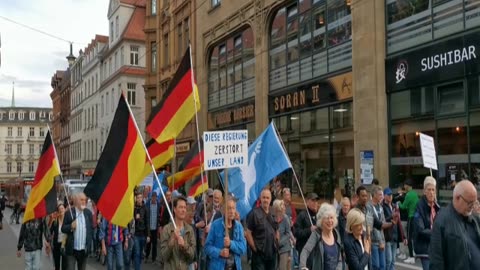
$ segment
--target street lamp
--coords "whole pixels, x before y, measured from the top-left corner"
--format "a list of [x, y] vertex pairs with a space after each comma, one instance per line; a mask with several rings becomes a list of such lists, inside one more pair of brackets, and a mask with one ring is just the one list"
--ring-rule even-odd
[[72, 46], [73, 46], [71, 42], [70, 45], [70, 53], [66, 58], [68, 62], [70, 68], [72, 66], [76, 58], [73, 54], [72, 50], [73, 50]]

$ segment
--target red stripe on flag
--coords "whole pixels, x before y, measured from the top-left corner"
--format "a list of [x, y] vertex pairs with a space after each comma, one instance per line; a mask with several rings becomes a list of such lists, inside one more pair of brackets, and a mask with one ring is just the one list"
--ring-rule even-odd
[[123, 148], [124, 149], [120, 157], [109, 181], [102, 194], [107, 194], [110, 196], [101, 196], [98, 202], [98, 208], [103, 210], [102, 213], [106, 218], [107, 220], [111, 220], [116, 212], [119, 205], [128, 189], [129, 184], [128, 173], [128, 162], [132, 149], [136, 142], [138, 133], [131, 117], [128, 118], [128, 135]]
[[53, 161], [55, 158], [55, 154], [52, 143], [50, 146], [47, 151], [45, 151], [43, 155], [39, 158], [39, 161], [35, 175], [34, 183], [32, 184], [32, 188], [34, 188], [37, 184], [41, 183], [40, 182], [51, 168], [53, 167], [51, 166], [57, 166], [57, 164], [54, 164]]

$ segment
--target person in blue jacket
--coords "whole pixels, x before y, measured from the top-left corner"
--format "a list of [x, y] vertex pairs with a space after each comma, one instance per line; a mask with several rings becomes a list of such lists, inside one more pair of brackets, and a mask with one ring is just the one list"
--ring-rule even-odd
[[205, 254], [209, 257], [208, 266], [208, 270], [241, 270], [241, 258], [246, 252], [246, 240], [244, 234], [244, 229], [239, 221], [235, 220], [236, 208], [236, 202], [233, 197], [229, 197], [227, 200], [226, 218], [228, 234], [225, 234], [225, 218], [215, 220], [211, 225], [211, 227], [205, 243]]

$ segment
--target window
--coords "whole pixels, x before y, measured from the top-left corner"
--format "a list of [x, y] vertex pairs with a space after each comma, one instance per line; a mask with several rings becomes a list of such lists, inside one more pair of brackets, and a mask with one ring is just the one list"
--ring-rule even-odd
[[157, 104], [157, 102], [156, 97], [151, 97], [151, 108], [154, 108]]
[[12, 144], [6, 144], [6, 149], [5, 149], [7, 154], [12, 154]]
[[18, 173], [22, 172], [22, 162], [17, 162], [17, 166], [16, 170]]
[[24, 117], [25, 113], [23, 112], [19, 112], [19, 120], [24, 120]]
[[12, 136], [13, 131], [13, 127], [8, 127], [7, 130], [7, 135], [8, 137], [12, 137], [13, 135]]
[[[124, 49], [123, 45], [120, 49], [120, 65], [123, 66], [124, 64]], [[98, 86], [97, 87], [98, 89]]]
[[157, 11], [157, 6], [156, 4], [157, 0], [151, 0], [151, 15], [156, 15]]
[[7, 162], [7, 173], [11, 173], [12, 171], [12, 163], [11, 162]]
[[101, 99], [101, 117], [105, 116], [104, 115], [104, 108], [105, 110], [104, 103], [104, 97], [102, 94]]
[[34, 127], [30, 127], [29, 130], [29, 135], [30, 137], [34, 137], [35, 135], [35, 128]]
[[189, 31], [189, 23], [190, 21], [188, 17], [184, 20], [183, 27], [184, 25], [184, 39], [185, 49], [184, 49], [185, 51], [188, 46], [190, 42]]
[[114, 57], [114, 70], [116, 71], [118, 68], [118, 52], [115, 52]]
[[115, 19], [115, 37], [118, 38], [119, 34], [119, 16], [117, 15]]
[[106, 96], [106, 111], [105, 111], [106, 113], [104, 114], [108, 115], [109, 109], [110, 105], [109, 107], [109, 100], [110, 102], [109, 98], [109, 94], [107, 91]]
[[35, 112], [30, 112], [29, 115], [29, 119], [32, 121], [36, 120], [35, 119]]
[[115, 107], [115, 93], [114, 88], [112, 88], [111, 93], [111, 112], [113, 112]]
[[111, 21], [110, 24], [110, 37], [109, 39], [111, 44], [113, 42], [114, 34], [114, 28], [113, 21]]
[[127, 83], [127, 90], [128, 88], [127, 94], [127, 98], [128, 102], [131, 106], [135, 106], [136, 104], [136, 91], [135, 93], [136, 88], [136, 84], [134, 83]]
[[9, 112], [9, 120], [14, 120], [15, 114], [15, 112]]
[[45, 128], [41, 127], [39, 129], [39, 135], [40, 137], [44, 137], [45, 135], [44, 129]]
[[231, 104], [254, 96], [255, 61], [253, 44], [253, 30], [247, 27], [242, 33], [228, 38], [221, 44], [213, 48], [209, 59], [208, 82], [208, 105], [210, 109]]
[[34, 172], [34, 162], [29, 162], [29, 172]]
[[221, 0], [211, 0], [212, 8], [215, 7], [219, 6], [221, 4]]
[[139, 46], [130, 46], [130, 65], [138, 65], [139, 55]]
[[38, 147], [39, 145], [39, 154], [42, 154], [43, 146], [43, 144], [39, 144]]
[[34, 154], [34, 144], [29, 144], [29, 154], [32, 155]]
[[182, 23], [180, 23], [179, 25], [178, 23], [177, 30], [178, 37], [177, 44], [177, 58], [181, 59], [183, 55], [183, 42], [184, 42], [182, 37], [183, 35], [183, 30]]
[[17, 137], [22, 137], [23, 136], [22, 127], [18, 127], [17, 130]]
[[156, 42], [151, 42], [151, 71], [154, 72], [156, 71], [157, 67], [157, 46]]
[[163, 52], [163, 66], [165, 67], [169, 65], [169, 48], [168, 33], [163, 36], [164, 49]]
[[22, 154], [22, 144], [17, 144], [17, 154], [20, 155]]

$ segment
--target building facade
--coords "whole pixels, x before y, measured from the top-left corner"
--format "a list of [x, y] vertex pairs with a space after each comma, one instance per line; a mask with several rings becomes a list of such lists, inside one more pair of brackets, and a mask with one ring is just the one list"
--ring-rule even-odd
[[81, 104], [84, 98], [83, 79], [82, 69], [84, 58], [83, 50], [80, 50], [77, 58], [70, 68], [71, 76], [71, 91], [70, 100], [71, 112], [69, 120], [70, 132], [70, 169], [71, 175], [75, 175], [79, 177], [83, 174], [82, 169], [82, 144], [83, 128], [84, 124], [83, 119], [83, 107], [79, 105]]
[[[145, 31], [147, 52], [146, 63], [145, 100], [145, 121], [148, 121], [151, 110], [161, 99], [163, 94], [167, 89], [170, 81], [175, 73], [182, 58], [191, 40], [196, 40], [196, 13], [193, 0], [181, 1], [148, 0], [146, 4], [147, 12], [144, 31]], [[195, 120], [192, 120], [177, 139], [176, 144], [177, 163], [181, 160], [183, 155], [190, 150], [193, 142], [197, 140]], [[192, 45], [192, 55], [196, 55], [196, 47]], [[194, 70], [198, 69], [194, 61]]]
[[5, 150], [0, 152], [0, 158], [2, 161], [0, 164], [0, 180], [3, 181], [16, 178], [33, 179], [38, 165], [38, 162], [48, 128], [48, 124], [53, 120], [53, 113], [51, 108], [17, 107], [4, 107], [0, 108], [0, 147]]
[[[246, 1], [238, 2], [215, 0], [196, 3], [197, 28], [196, 53], [194, 59], [197, 83], [200, 91], [202, 106], [200, 125], [202, 130], [235, 129], [248, 129], [250, 138], [256, 138], [270, 121], [274, 121], [281, 135], [304, 192], [314, 191], [326, 198], [331, 197], [336, 186], [350, 193], [355, 185], [368, 184], [377, 177], [384, 186], [397, 186], [408, 178], [414, 178], [417, 188], [422, 188], [423, 178], [430, 172], [423, 168], [418, 136], [421, 131], [435, 138], [439, 170], [432, 173], [439, 179], [442, 197], [453, 181], [465, 178], [478, 182], [480, 171], [476, 133], [480, 124], [478, 117], [479, 94], [477, 49], [480, 21], [480, 5], [477, 1], [459, 0], [442, 1], [420, 0], [413, 6], [406, 1], [390, 0], [348, 0]], [[279, 177], [284, 185], [293, 189], [293, 193], [299, 195], [299, 190], [290, 172]]]
[[[396, 1], [386, 1], [386, 54], [385, 67], [388, 104], [389, 143], [390, 147], [389, 160], [391, 181], [396, 184], [405, 178], [412, 178], [419, 189], [424, 177], [430, 174], [430, 170], [423, 167], [419, 138], [420, 132], [434, 137], [438, 170], [431, 171], [438, 183], [440, 201], [448, 201], [451, 197], [451, 190], [456, 182], [463, 179], [469, 179], [478, 187], [480, 180], [480, 96], [479, 78], [480, 68], [480, 3], [476, 1], [458, 1], [421, 1], [413, 8]], [[403, 31], [407, 24], [410, 30], [407, 32]]]
[[57, 153], [62, 174], [66, 177], [69, 177], [71, 173], [70, 168], [70, 112], [71, 114], [70, 99], [71, 85], [70, 70], [68, 69], [64, 71], [58, 71], [52, 76], [51, 83], [53, 90], [50, 95], [52, 100], [53, 108], [53, 118], [51, 127], [52, 137]]

